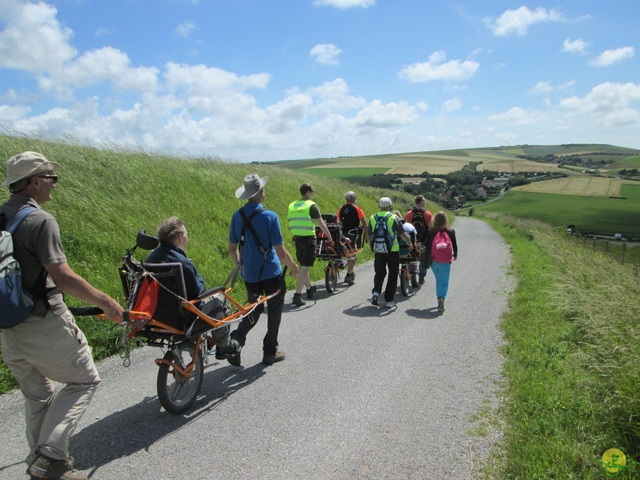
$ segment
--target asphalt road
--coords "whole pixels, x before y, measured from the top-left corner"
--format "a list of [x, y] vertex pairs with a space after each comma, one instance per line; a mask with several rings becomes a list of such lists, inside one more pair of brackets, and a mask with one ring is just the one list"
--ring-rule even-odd
[[[455, 226], [460, 249], [458, 262], [454, 262], [445, 314], [438, 315], [433, 275], [429, 272], [426, 284], [408, 297], [396, 294], [397, 307], [390, 310], [369, 305], [374, 270], [371, 262], [357, 267], [356, 285], [349, 287], [340, 282], [338, 291], [330, 296], [320, 282], [317, 298], [300, 308], [292, 308], [288, 291], [279, 344], [287, 355], [287, 360], [269, 367], [261, 366], [261, 348], [266, 322], [264, 316], [253, 330], [243, 351], [243, 368], [236, 368], [210, 357], [199, 399], [191, 410], [180, 416], [163, 411], [156, 395], [157, 368], [153, 361], [162, 351], [149, 346], [132, 352], [132, 367], [124, 368], [117, 356], [98, 365], [103, 381], [70, 444], [77, 467], [96, 480], [191, 478], [195, 479], [289, 479], [474, 479], [500, 432], [478, 435], [484, 411], [497, 405], [502, 338], [498, 325], [512, 283], [508, 276], [509, 252], [501, 237], [478, 219], [458, 217]], [[26, 479], [24, 460], [27, 450], [23, 432], [23, 405], [19, 391], [0, 396], [0, 479]]]

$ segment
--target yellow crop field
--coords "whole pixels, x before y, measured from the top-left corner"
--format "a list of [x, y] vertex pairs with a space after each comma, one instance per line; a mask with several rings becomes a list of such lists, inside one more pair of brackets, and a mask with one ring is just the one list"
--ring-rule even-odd
[[620, 196], [620, 188], [623, 182], [621, 179], [586, 176], [576, 176], [532, 183], [531, 184], [518, 187], [514, 189], [528, 192], [545, 193], [599, 197], [615, 197]]

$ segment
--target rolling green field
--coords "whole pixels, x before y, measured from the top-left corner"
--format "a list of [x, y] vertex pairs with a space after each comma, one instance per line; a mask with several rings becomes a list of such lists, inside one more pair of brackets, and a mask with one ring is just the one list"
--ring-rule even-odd
[[356, 177], [366, 177], [378, 174], [383, 174], [387, 172], [388, 168], [338, 168], [334, 169], [318, 168], [304, 168], [299, 170], [301, 170], [307, 173], [318, 176], [345, 179]]
[[498, 201], [476, 206], [476, 210], [491, 212], [507, 213], [516, 217], [541, 220], [554, 226], [564, 227], [568, 225], [575, 225], [578, 230], [582, 231], [606, 234], [621, 233], [626, 236], [640, 237], [640, 186], [634, 185], [624, 185], [623, 193], [627, 200], [610, 198], [528, 192], [514, 189], [508, 191], [502, 199]]
[[[557, 164], [537, 162], [520, 158], [521, 156], [542, 157], [549, 155], [563, 156], [578, 155], [584, 158], [598, 160], [606, 159], [613, 162], [627, 162], [626, 158], [640, 155], [639, 150], [609, 145], [593, 144], [578, 144], [576, 145], [526, 145], [434, 151], [401, 153], [360, 156], [350, 156], [302, 160], [269, 162], [272, 164], [291, 169], [314, 169], [314, 174], [345, 178], [338, 170], [347, 169], [384, 169], [379, 173], [393, 173], [420, 174], [426, 171], [432, 174], [445, 174], [460, 170], [471, 162], [482, 162], [477, 168], [482, 171], [486, 170], [511, 173], [518, 172], [539, 172], [554, 171], [558, 169]], [[636, 168], [633, 161], [627, 166], [617, 168]], [[571, 175], [572, 170], [562, 170]], [[326, 173], [319, 173], [318, 170], [325, 170]]]

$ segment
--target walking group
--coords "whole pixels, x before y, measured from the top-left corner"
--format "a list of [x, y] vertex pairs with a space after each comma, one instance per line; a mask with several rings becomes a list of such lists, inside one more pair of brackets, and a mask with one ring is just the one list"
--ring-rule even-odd
[[[39, 207], [50, 200], [58, 182], [58, 164], [35, 152], [24, 152], [7, 160], [5, 185], [12, 195], [0, 208], [0, 226], [11, 233], [13, 256], [20, 266], [23, 289], [31, 294], [33, 307], [25, 321], [1, 331], [3, 360], [16, 379], [25, 401], [26, 438], [28, 443], [27, 472], [32, 479], [87, 480], [87, 476], [74, 468], [74, 459], [69, 454], [69, 440], [101, 381], [86, 339], [64, 301], [63, 293], [101, 308], [106, 318], [117, 321], [123, 319], [124, 307], [73, 271], [67, 263], [56, 218]], [[292, 306], [299, 307], [312, 299], [317, 288], [310, 283], [309, 269], [315, 264], [317, 227], [332, 245], [332, 236], [313, 197], [316, 190], [307, 182], [300, 186], [300, 198], [289, 205], [287, 215], [288, 226], [292, 235], [297, 264], [285, 246], [278, 215], [264, 206], [268, 178], [250, 173], [234, 195], [247, 202], [231, 216], [228, 251], [244, 281], [249, 303], [267, 295], [267, 332], [263, 339], [263, 365], [271, 365], [286, 358], [277, 343], [286, 291], [286, 268], [297, 280]], [[435, 276], [438, 310], [443, 314], [452, 260], [457, 258], [458, 249], [454, 230], [449, 228], [446, 213], [438, 212], [434, 217], [425, 208], [425, 199], [420, 195], [415, 198], [415, 207], [403, 217], [391, 211], [392, 201], [386, 196], [379, 200], [379, 211], [367, 220], [354, 192], [349, 191], [337, 215], [342, 236], [357, 249], [362, 248], [363, 233], [375, 253], [371, 304], [393, 308], [399, 269], [400, 238], [411, 251], [419, 243], [424, 248], [418, 280], [424, 284], [427, 269], [431, 268]], [[196, 298], [206, 290], [204, 280], [186, 254], [189, 232], [180, 217], [170, 217], [162, 222], [157, 231], [159, 246], [148, 255], [147, 262], [160, 263], [177, 262], [182, 264], [186, 293], [189, 298]], [[232, 333], [228, 326], [214, 330], [207, 339], [217, 359], [225, 359], [233, 366], [241, 366], [241, 353], [248, 335], [264, 311], [265, 305], [261, 302], [251, 314], [243, 318]], [[224, 319], [224, 307], [214, 296], [197, 306], [205, 314]], [[347, 259], [345, 283], [354, 285], [356, 256]], [[57, 392], [54, 381], [63, 385]]]

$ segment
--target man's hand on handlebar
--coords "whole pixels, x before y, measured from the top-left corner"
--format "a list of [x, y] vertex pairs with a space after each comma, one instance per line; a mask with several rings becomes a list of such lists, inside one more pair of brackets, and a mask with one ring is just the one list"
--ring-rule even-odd
[[103, 309], [105, 317], [110, 320], [117, 321], [122, 321], [124, 312], [124, 308], [120, 304], [110, 297], [106, 297], [105, 302], [99, 306]]

